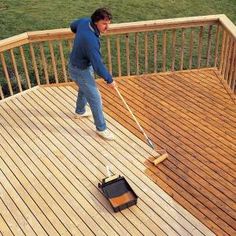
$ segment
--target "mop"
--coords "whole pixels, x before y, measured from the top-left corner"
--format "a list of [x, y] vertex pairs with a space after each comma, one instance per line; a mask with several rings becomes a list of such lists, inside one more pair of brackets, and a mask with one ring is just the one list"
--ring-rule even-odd
[[142, 127], [139, 123], [137, 119], [134, 115], [133, 113], [124, 99], [117, 87], [115, 87], [115, 89], [121, 99], [132, 116], [132, 117], [136, 123], [140, 130], [143, 134], [146, 139], [148, 145], [154, 150], [158, 153], [161, 153], [158, 156], [154, 157], [156, 159], [152, 160], [152, 161], [155, 166], [166, 159], [168, 156], [168, 154], [165, 149], [157, 150], [155, 150], [154, 145], [151, 140], [147, 135]]

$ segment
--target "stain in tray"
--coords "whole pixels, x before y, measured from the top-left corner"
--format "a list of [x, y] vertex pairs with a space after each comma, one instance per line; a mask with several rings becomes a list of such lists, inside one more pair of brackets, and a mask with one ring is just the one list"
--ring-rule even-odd
[[113, 207], [115, 207], [120, 206], [129, 202], [135, 199], [135, 197], [133, 193], [134, 192], [129, 191], [117, 197], [111, 198], [109, 198], [109, 200], [111, 203]]

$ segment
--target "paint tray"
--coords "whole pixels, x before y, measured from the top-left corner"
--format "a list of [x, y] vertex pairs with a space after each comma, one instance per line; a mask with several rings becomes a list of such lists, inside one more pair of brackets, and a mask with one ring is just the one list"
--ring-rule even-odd
[[137, 196], [128, 183], [125, 178], [117, 175], [113, 175], [102, 180], [102, 183], [99, 183], [98, 186], [102, 191], [104, 195], [108, 200], [113, 208], [114, 212], [117, 212], [136, 204], [137, 204], [137, 200], [138, 198]]

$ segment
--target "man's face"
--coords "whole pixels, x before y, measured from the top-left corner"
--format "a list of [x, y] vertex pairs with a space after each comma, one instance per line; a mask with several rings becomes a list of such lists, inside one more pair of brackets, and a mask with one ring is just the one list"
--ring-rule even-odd
[[99, 21], [95, 23], [100, 33], [105, 33], [108, 29], [109, 23], [110, 25], [111, 21], [107, 19], [103, 19], [105, 20], [99, 20]]

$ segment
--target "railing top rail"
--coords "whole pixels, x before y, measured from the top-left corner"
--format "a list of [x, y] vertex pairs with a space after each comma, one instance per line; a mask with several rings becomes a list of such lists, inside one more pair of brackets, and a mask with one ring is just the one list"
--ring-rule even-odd
[[175, 18], [170, 19], [154, 20], [144, 21], [132, 22], [126, 23], [112, 24], [106, 34], [116, 34], [134, 32], [138, 32], [156, 30], [169, 29], [187, 27], [198, 26], [208, 24], [214, 24], [219, 22], [219, 18], [224, 15], [210, 15], [208, 16], [199, 16], [193, 17]]
[[74, 37], [74, 35], [69, 28], [63, 28], [59, 29], [54, 29], [50, 30], [36, 31], [26, 33], [28, 34], [28, 36], [29, 42], [33, 42], [49, 40], [53, 40], [58, 39], [56, 40], [63, 39], [70, 39]]
[[219, 19], [220, 22], [228, 32], [229, 33], [234, 37], [235, 40], [236, 38], [236, 27], [230, 20], [226, 15], [221, 15], [221, 17]]
[[28, 38], [28, 34], [27, 33], [24, 33], [14, 36], [1, 40], [0, 41], [0, 52], [7, 50], [11, 48], [13, 48], [20, 45], [23, 45], [29, 42]]

